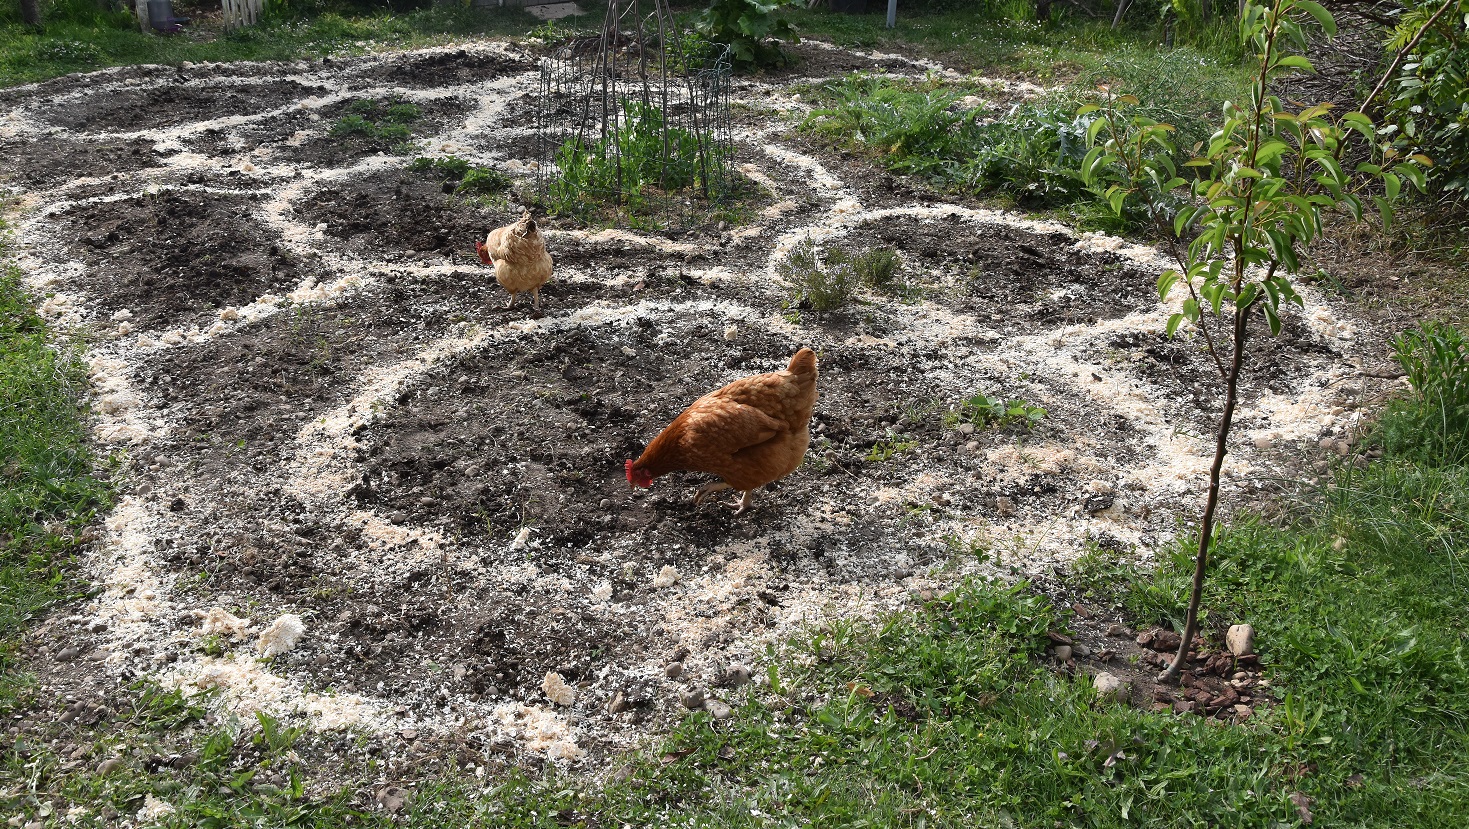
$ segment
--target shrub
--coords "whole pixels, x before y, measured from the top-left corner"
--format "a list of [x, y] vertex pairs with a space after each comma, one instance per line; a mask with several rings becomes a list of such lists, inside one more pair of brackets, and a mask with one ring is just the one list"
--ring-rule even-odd
[[795, 42], [798, 38], [792, 25], [778, 10], [782, 4], [776, 0], [714, 0], [696, 21], [696, 31], [711, 42], [728, 45], [734, 65], [747, 68], [782, 64], [786, 56], [771, 39]]
[[777, 272], [792, 287], [792, 304], [805, 304], [820, 315], [838, 310], [852, 300], [862, 280], [847, 253], [835, 249], [827, 252], [825, 266], [819, 262], [814, 244], [808, 239], [797, 244], [783, 260], [777, 264]]
[[856, 257], [852, 262], [861, 284], [873, 290], [888, 291], [902, 286], [898, 279], [900, 274], [901, 260], [896, 250], [885, 248], [876, 248]]
[[1452, 13], [1442, 18], [1446, 3], [1428, 0], [1405, 12], [1387, 46], [1389, 52], [1402, 52], [1418, 38], [1391, 77], [1388, 124], [1384, 129], [1398, 151], [1406, 154], [1421, 153], [1434, 161], [1427, 176], [1436, 189], [1463, 200], [1469, 192], [1469, 39], [1465, 39], [1469, 23], [1469, 7], [1460, 0], [1458, 21]]

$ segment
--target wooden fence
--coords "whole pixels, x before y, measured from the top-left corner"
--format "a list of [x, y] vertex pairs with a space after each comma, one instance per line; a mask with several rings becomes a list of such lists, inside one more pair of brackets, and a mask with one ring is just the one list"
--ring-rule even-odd
[[257, 23], [263, 7], [263, 0], [222, 0], [226, 30], [233, 30], [245, 26], [251, 26]]

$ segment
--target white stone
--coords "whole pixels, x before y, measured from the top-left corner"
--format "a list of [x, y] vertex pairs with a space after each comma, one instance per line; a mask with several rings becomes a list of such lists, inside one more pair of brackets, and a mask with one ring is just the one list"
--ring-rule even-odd
[[1109, 672], [1103, 672], [1096, 675], [1093, 682], [1093, 686], [1101, 699], [1121, 702], [1127, 699], [1129, 688], [1128, 684]]
[[671, 565], [665, 565], [661, 569], [653, 581], [653, 586], [658, 589], [669, 587], [676, 583], [680, 580], [680, 575], [676, 568]]
[[1253, 627], [1247, 624], [1238, 624], [1230, 627], [1226, 635], [1226, 644], [1230, 652], [1237, 657], [1249, 655], [1254, 652], [1255, 633]]
[[565, 682], [558, 672], [550, 672], [545, 675], [542, 685], [542, 689], [545, 694], [554, 704], [565, 706], [573, 704], [576, 698], [576, 690]]
[[273, 622], [261, 633], [256, 645], [257, 651], [266, 658], [270, 658], [293, 649], [306, 630], [304, 623], [300, 616], [295, 614], [284, 614]]

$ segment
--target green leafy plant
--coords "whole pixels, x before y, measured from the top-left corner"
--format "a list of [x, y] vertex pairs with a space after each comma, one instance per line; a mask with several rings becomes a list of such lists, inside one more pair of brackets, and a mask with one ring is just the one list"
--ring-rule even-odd
[[1407, 5], [1385, 47], [1394, 57], [1391, 67], [1364, 103], [1364, 108], [1373, 104], [1379, 94], [1389, 90], [1388, 113], [1380, 133], [1402, 154], [1421, 154], [1433, 161], [1428, 175], [1431, 186], [1459, 200], [1469, 195], [1469, 0], [1428, 0]]
[[1389, 410], [1393, 415], [1384, 418], [1379, 430], [1386, 449], [1402, 455], [1411, 455], [1420, 463], [1436, 465], [1458, 464], [1469, 454], [1469, 343], [1458, 329], [1444, 324], [1430, 322], [1397, 336], [1394, 342], [1395, 358], [1406, 373], [1412, 392], [1410, 397], [1392, 400]]
[[1293, 110], [1268, 91], [1280, 77], [1314, 70], [1302, 53], [1307, 48], [1306, 19], [1313, 19], [1329, 36], [1335, 33], [1335, 22], [1325, 8], [1309, 0], [1275, 0], [1271, 6], [1247, 5], [1240, 19], [1240, 36], [1254, 52], [1258, 70], [1246, 104], [1225, 103], [1224, 118], [1201, 156], [1186, 164], [1198, 174], [1191, 187], [1166, 160], [1166, 151], [1150, 156], [1145, 149], [1171, 150], [1169, 126], [1123, 110], [1134, 102], [1107, 89], [1104, 103], [1084, 106], [1079, 115], [1098, 114], [1088, 137], [1101, 141], [1088, 152], [1081, 169], [1084, 181], [1102, 192], [1115, 212], [1123, 211], [1130, 197], [1147, 201], [1152, 217], [1161, 220], [1173, 198], [1179, 201], [1170, 226], [1175, 236], [1188, 242], [1185, 248], [1172, 247], [1180, 267], [1162, 274], [1157, 287], [1163, 300], [1178, 286], [1189, 292], [1180, 312], [1170, 316], [1166, 332], [1173, 337], [1187, 324], [1199, 332], [1218, 372], [1224, 398], [1199, 532], [1193, 581], [1179, 652], [1160, 680], [1176, 682], [1197, 626], [1218, 501], [1220, 476], [1238, 396], [1238, 383], [1246, 355], [1250, 321], [1260, 314], [1273, 334], [1280, 333], [1282, 305], [1302, 304], [1288, 277], [1301, 269], [1298, 251], [1322, 233], [1326, 213], [1340, 210], [1360, 220], [1367, 203], [1375, 205], [1385, 225], [1405, 180], [1422, 189], [1424, 173], [1413, 161], [1386, 166], [1363, 160], [1349, 176], [1341, 161], [1354, 133], [1370, 144], [1376, 133], [1371, 119], [1360, 111], [1332, 118], [1329, 103]]
[[358, 137], [395, 152], [408, 152], [412, 147], [407, 143], [413, 134], [412, 124], [421, 117], [421, 110], [414, 104], [393, 97], [386, 100], [362, 99], [354, 100], [346, 107], [346, 111], [331, 128], [330, 134], [335, 137]]
[[814, 243], [809, 238], [796, 244], [792, 249], [776, 266], [777, 273], [790, 286], [791, 294], [790, 304], [808, 307], [822, 315], [841, 309], [853, 299], [862, 280], [850, 257], [838, 248], [826, 252], [824, 265], [819, 260]]
[[945, 416], [945, 422], [952, 427], [965, 423], [971, 424], [980, 429], [995, 426], [1001, 427], [1015, 423], [1022, 424], [1028, 429], [1045, 418], [1047, 411], [1022, 399], [1007, 401], [1002, 398], [991, 398], [979, 392], [965, 399]]
[[622, 128], [616, 136], [588, 145], [574, 137], [562, 144], [557, 155], [558, 176], [549, 189], [548, 210], [555, 215], [583, 215], [591, 210], [594, 201], [609, 202], [636, 211], [652, 209], [657, 200], [679, 192], [693, 191], [706, 199], [722, 197], [728, 148], [683, 128], [665, 124], [664, 113], [653, 105], [624, 98]]
[[710, 41], [728, 46], [734, 63], [738, 66], [748, 68], [781, 64], [785, 61], [785, 55], [773, 40], [796, 42], [800, 39], [789, 20], [779, 12], [782, 3], [777, 0], [713, 0], [710, 5], [696, 20], [696, 31]]
[[886, 462], [896, 455], [909, 450], [917, 446], [917, 442], [912, 440], [903, 440], [899, 438], [894, 438], [877, 442], [873, 445], [864, 459], [867, 463], [875, 463]]
[[494, 169], [474, 166], [465, 160], [454, 156], [441, 158], [418, 157], [407, 166], [410, 171], [436, 176], [446, 183], [454, 183], [453, 192], [460, 195], [483, 197], [493, 196], [509, 188], [513, 183], [509, 176]]

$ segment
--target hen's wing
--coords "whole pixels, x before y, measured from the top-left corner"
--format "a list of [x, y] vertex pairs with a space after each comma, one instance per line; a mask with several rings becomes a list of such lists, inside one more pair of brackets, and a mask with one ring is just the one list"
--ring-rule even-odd
[[756, 407], [729, 399], [711, 395], [702, 399], [690, 408], [680, 443], [689, 446], [695, 444], [701, 445], [709, 452], [728, 456], [747, 448], [760, 445], [789, 430], [787, 424]]

